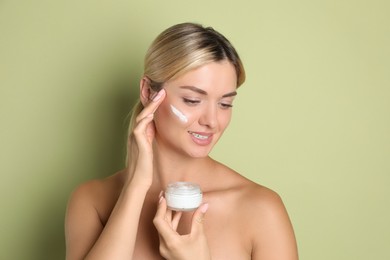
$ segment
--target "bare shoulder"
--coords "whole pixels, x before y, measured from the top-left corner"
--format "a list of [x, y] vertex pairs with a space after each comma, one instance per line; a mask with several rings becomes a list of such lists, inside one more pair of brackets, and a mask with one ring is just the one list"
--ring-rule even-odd
[[75, 188], [71, 195], [71, 198], [95, 200], [101, 196], [102, 195], [109, 191], [112, 191], [117, 185], [121, 185], [118, 178], [120, 173], [119, 172], [117, 173], [112, 175], [106, 178], [102, 179], [96, 179], [87, 181], [81, 184]]
[[285, 206], [281, 197], [277, 192], [269, 188], [254, 182], [246, 178], [233, 170], [226, 169], [226, 174], [231, 181], [229, 192], [230, 211], [235, 217], [235, 223], [240, 223], [240, 228], [245, 230], [246, 237], [250, 237], [252, 259], [289, 259], [294, 260], [298, 259], [297, 248], [293, 228]]
[[88, 181], [79, 185], [72, 193], [69, 200], [68, 207], [85, 207], [95, 211], [97, 215], [104, 225], [106, 219], [105, 218], [108, 210], [109, 212], [116, 202], [122, 187], [121, 185], [120, 177], [121, 173], [119, 172], [103, 179], [97, 179]]
[[268, 215], [273, 214], [284, 213], [285, 209], [282, 199], [279, 194], [275, 191], [269, 188], [259, 184], [249, 181], [241, 191], [242, 200], [245, 201], [244, 205], [247, 209], [250, 205], [252, 215], [254, 212], [256, 215], [265, 217]]
[[120, 191], [117, 173], [105, 179], [99, 180], [91, 180], [80, 185], [74, 190], [70, 196], [67, 207], [65, 221], [65, 229], [66, 249], [67, 259], [82, 259], [95, 242], [102, 230], [116, 201]]
[[104, 188], [106, 180], [95, 179], [94, 180], [90, 180], [79, 185], [71, 192], [69, 203], [70, 205], [78, 203], [87, 203], [93, 205], [98, 196]]
[[249, 179], [237, 172], [221, 164], [219, 167], [222, 176], [217, 177], [224, 180], [225, 187], [230, 193], [234, 195], [239, 203], [236, 207], [240, 207], [250, 209], [251, 212], [256, 211], [256, 214], [260, 214], [263, 215], [267, 214], [271, 214], [282, 211], [286, 211], [282, 200], [278, 193], [271, 189], [255, 182]]
[[250, 232], [252, 239], [252, 259], [289, 259], [294, 260], [298, 259], [297, 245], [291, 221], [285, 206], [279, 194], [269, 188], [259, 185], [254, 185], [247, 190], [243, 196], [246, 202], [243, 209], [242, 208], [243, 215], [249, 224], [248, 232]]
[[[232, 206], [234, 209], [239, 210], [240, 214], [248, 215], [248, 217], [253, 216], [254, 218], [265, 217], [268, 215], [281, 213], [284, 214], [285, 210], [282, 200], [278, 193], [271, 189], [257, 183], [251, 180], [222, 164], [219, 164], [217, 169], [214, 174], [216, 178], [210, 183], [214, 183], [212, 189], [217, 192], [218, 197], [222, 197], [226, 200], [225, 202]], [[222, 182], [218, 180], [224, 180]]]

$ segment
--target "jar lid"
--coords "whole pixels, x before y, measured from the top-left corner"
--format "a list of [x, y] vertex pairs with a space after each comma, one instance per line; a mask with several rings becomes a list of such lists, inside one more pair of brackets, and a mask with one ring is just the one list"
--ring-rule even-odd
[[166, 189], [166, 193], [180, 195], [191, 195], [200, 194], [202, 193], [199, 185], [189, 182], [177, 182], [168, 184]]

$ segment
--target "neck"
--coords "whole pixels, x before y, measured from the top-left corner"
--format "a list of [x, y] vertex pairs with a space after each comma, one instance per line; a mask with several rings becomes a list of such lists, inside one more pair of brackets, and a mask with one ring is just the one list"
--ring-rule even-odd
[[170, 183], [179, 181], [192, 182], [196, 183], [200, 185], [207, 180], [208, 173], [213, 166], [215, 162], [209, 157], [195, 158], [181, 154], [170, 151], [165, 150], [155, 146], [154, 149], [154, 176], [153, 180], [152, 189], [164, 190], [166, 186]]

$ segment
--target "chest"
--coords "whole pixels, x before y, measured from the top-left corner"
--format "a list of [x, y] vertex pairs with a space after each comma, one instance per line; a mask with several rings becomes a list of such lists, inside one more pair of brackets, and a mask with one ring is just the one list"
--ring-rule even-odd
[[[218, 208], [210, 209], [206, 214], [203, 222], [206, 235], [213, 260], [224, 259], [251, 259], [251, 244], [249, 239], [245, 230], [245, 225], [242, 225], [237, 219], [238, 215], [228, 211], [222, 212]], [[162, 259], [159, 253], [159, 241], [158, 234], [153, 224], [153, 219], [155, 214], [155, 210], [149, 210], [154, 207], [145, 207], [141, 215], [137, 237], [134, 259]], [[192, 212], [183, 214], [178, 227], [178, 234], [186, 234], [190, 233], [191, 226]]]

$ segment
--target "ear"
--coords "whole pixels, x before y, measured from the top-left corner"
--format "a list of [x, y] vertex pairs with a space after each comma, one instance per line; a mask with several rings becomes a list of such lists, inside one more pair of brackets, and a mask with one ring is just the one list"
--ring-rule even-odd
[[150, 87], [150, 81], [145, 75], [140, 81], [140, 100], [144, 107], [145, 106], [146, 106], [150, 100], [150, 98], [153, 92]]

